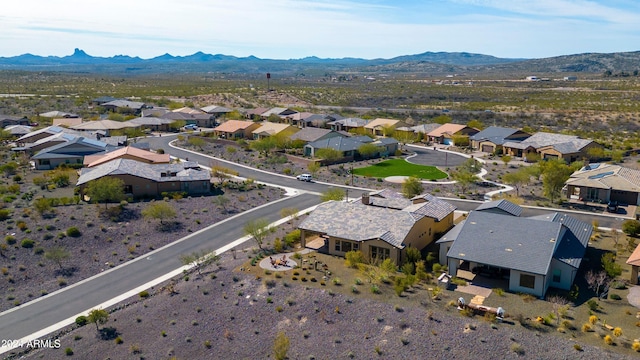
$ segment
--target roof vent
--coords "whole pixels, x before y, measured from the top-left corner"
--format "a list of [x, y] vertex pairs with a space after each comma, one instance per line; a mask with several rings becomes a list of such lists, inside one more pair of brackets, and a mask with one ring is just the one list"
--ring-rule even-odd
[[510, 248], [506, 248], [505, 251], [510, 252], [514, 251]]

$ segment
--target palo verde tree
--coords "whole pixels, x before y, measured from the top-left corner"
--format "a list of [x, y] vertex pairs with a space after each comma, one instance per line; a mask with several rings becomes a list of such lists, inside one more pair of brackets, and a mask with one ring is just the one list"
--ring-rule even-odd
[[49, 260], [55, 263], [59, 266], [60, 270], [63, 270], [63, 262], [70, 257], [70, 254], [64, 247], [59, 246], [53, 247], [45, 251], [44, 255], [45, 259]]
[[103, 324], [107, 322], [109, 317], [109, 313], [105, 310], [101, 309], [94, 309], [89, 312], [87, 319], [90, 323], [94, 323], [96, 326], [96, 330], [100, 332], [99, 325]]
[[323, 148], [316, 151], [315, 152], [315, 157], [318, 158], [325, 160], [328, 164], [336, 162], [341, 159], [342, 159], [343, 155], [341, 151], [335, 149], [329, 148]]
[[89, 182], [85, 190], [85, 194], [94, 202], [99, 203], [104, 201], [106, 210], [109, 202], [121, 202], [125, 197], [123, 180], [113, 177], [107, 176]]
[[379, 152], [379, 148], [375, 145], [371, 143], [364, 143], [357, 148], [358, 152], [363, 158], [367, 159], [372, 157], [377, 153]]
[[321, 194], [321, 199], [323, 202], [332, 200], [337, 201], [342, 201], [345, 197], [345, 192], [344, 190], [340, 188], [335, 188], [333, 187], [328, 189]]
[[404, 197], [409, 199], [413, 197], [421, 194], [424, 190], [422, 183], [419, 178], [413, 176], [409, 176], [411, 177], [406, 178], [402, 185], [402, 193]]
[[539, 164], [542, 169], [543, 192], [552, 202], [560, 197], [564, 184], [573, 172], [573, 169], [562, 160], [558, 159], [550, 159]]
[[270, 231], [270, 225], [268, 220], [263, 218], [258, 218], [260, 219], [251, 220], [245, 224], [244, 228], [243, 228], [245, 235], [251, 236], [255, 241], [261, 251], [263, 250], [263, 244], [264, 240]]
[[502, 176], [502, 180], [507, 184], [513, 186], [516, 191], [516, 196], [519, 196], [519, 191], [522, 186], [529, 183], [530, 177], [530, 172], [526, 168], [522, 168], [517, 171], [513, 172], [508, 172]]
[[146, 208], [142, 210], [142, 215], [147, 218], [150, 218], [159, 220], [161, 225], [163, 225], [165, 220], [171, 219], [175, 218], [177, 214], [175, 209], [172, 205], [165, 201], [158, 201], [149, 204]]
[[207, 250], [202, 250], [200, 251], [196, 251], [190, 254], [180, 255], [180, 259], [183, 264], [191, 267], [191, 269], [195, 269], [202, 278], [202, 269], [213, 263], [218, 262], [220, 258], [215, 251]]

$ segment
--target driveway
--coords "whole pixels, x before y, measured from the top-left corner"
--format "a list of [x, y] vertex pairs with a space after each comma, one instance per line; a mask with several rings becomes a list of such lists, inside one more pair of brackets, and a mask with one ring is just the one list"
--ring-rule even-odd
[[455, 167], [465, 162], [468, 158], [454, 152], [446, 151], [439, 149], [435, 150], [421, 147], [411, 146], [409, 149], [417, 154], [407, 159], [407, 161], [415, 164], [436, 166], [443, 167]]

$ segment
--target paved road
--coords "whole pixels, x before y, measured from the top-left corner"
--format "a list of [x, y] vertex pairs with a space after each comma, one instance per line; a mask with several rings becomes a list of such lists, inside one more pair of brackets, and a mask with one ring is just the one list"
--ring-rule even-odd
[[16, 340], [35, 333], [54, 324], [71, 319], [71, 323], [77, 314], [95, 307], [119, 295], [141, 286], [165, 274], [181, 268], [183, 265], [179, 259], [180, 254], [189, 254], [195, 251], [206, 249], [218, 249], [244, 236], [242, 228], [247, 221], [257, 218], [265, 218], [271, 221], [280, 220], [280, 210], [289, 207], [304, 209], [320, 203], [319, 197], [311, 194], [300, 194], [263, 207], [239, 214], [146, 255], [98, 275], [88, 280], [71, 286], [58, 292], [0, 314], [0, 339], [12, 339]]

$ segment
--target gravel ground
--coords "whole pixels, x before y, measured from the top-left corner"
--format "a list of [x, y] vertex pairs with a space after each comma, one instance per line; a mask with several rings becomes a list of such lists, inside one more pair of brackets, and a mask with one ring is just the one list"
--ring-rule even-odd
[[[126, 205], [127, 219], [119, 222], [114, 222], [99, 215], [99, 208], [104, 209], [104, 205], [85, 204], [56, 207], [55, 218], [43, 219], [35, 213], [24, 218], [14, 214], [15, 221], [3, 222], [6, 234], [13, 234], [17, 240], [14, 246], [9, 246], [0, 259], [0, 267], [3, 273], [0, 277], [0, 311], [19, 305], [76, 282], [151, 251], [240, 212], [282, 197], [282, 190], [273, 188], [265, 188], [242, 192], [234, 190], [227, 191], [225, 195], [229, 200], [226, 213], [217, 208], [213, 201], [213, 196], [194, 197], [170, 201], [177, 213], [178, 226], [170, 231], [159, 231], [158, 226], [159, 220], [144, 219], [140, 212], [149, 204], [143, 201]], [[70, 257], [62, 262], [63, 270], [55, 263], [46, 259], [39, 249], [46, 250], [55, 246], [63, 246], [69, 253]], [[77, 227], [81, 234], [79, 237], [60, 236], [71, 226]], [[35, 240], [34, 248], [24, 248], [20, 245], [24, 239]], [[16, 225], [19, 220], [25, 221], [27, 228], [23, 231], [19, 230]], [[16, 214], [23, 213], [17, 209]]]
[[[86, 359], [143, 359], [262, 359], [273, 357], [274, 338], [281, 331], [290, 339], [289, 359], [370, 359], [375, 358], [400, 359], [488, 359], [522, 358], [531, 359], [591, 359], [596, 358], [619, 359], [631, 358], [595, 347], [582, 345], [582, 351], [574, 350], [573, 342], [527, 330], [513, 323], [498, 324], [494, 328], [481, 318], [463, 318], [452, 307], [450, 311], [438, 310], [431, 305], [395, 307], [392, 301], [376, 301], [330, 292], [330, 285], [325, 289], [305, 286], [299, 283], [284, 286], [282, 280], [269, 285], [254, 276], [232, 270], [248, 260], [240, 253], [236, 260], [226, 253], [219, 268], [213, 267], [201, 278], [193, 274], [190, 281], [180, 281], [175, 287], [177, 294], [171, 295], [161, 288], [152, 289], [152, 296], [144, 300], [133, 298], [113, 310], [105, 327], [115, 328], [123, 343], [98, 339], [96, 329], [92, 324], [76, 329], [66, 329], [55, 335], [61, 342], [60, 349], [38, 349], [27, 354], [26, 358], [65, 359], [65, 348], [72, 348], [73, 358]], [[427, 314], [435, 309], [430, 319]]]

